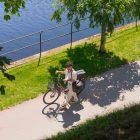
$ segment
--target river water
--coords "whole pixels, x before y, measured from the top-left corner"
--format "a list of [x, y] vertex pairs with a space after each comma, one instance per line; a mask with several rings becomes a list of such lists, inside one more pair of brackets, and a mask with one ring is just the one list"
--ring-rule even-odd
[[[17, 16], [13, 16], [12, 19], [8, 21], [9, 22], [3, 20], [3, 7], [4, 6], [0, 5], [0, 43], [4, 42], [8, 40], [16, 38], [22, 36], [45, 29], [53, 27], [58, 25], [59, 24], [55, 21], [51, 21], [51, 15], [54, 11], [54, 7], [52, 6], [53, 0], [28, 0], [26, 4], [26, 8], [23, 10], [21, 10], [21, 16], [19, 17]], [[7, 43], [3, 45], [3, 50], [0, 54], [2, 54], [23, 47], [39, 42], [39, 34], [35, 34], [35, 35], [22, 39], [8, 43]], [[14, 61], [17, 60], [30, 56], [34, 54], [39, 53], [39, 44], [32, 47], [12, 53], [6, 55], [9, 57]], [[56, 39], [52, 41], [50, 41], [42, 45], [42, 50], [45, 51], [59, 46], [65, 44], [70, 43], [70, 35], [68, 35], [68, 36]], [[51, 31], [43, 32], [42, 37], [42, 41], [45, 40], [49, 40], [47, 39], [53, 38], [59, 35], [65, 34], [70, 32], [70, 25], [67, 25], [67, 26], [56, 29]], [[90, 29], [73, 34], [73, 41], [74, 41], [99, 33], [99, 28], [93, 28], [95, 29]], [[88, 20], [85, 20], [81, 22], [81, 29], [88, 27]], [[67, 23], [66, 17], [67, 16], [63, 15], [62, 22], [61, 24]], [[73, 29], [74, 32], [77, 29]]]

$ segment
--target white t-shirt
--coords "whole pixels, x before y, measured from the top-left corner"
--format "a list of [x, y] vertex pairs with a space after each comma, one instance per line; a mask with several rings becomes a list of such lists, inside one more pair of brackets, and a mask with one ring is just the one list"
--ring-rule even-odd
[[[65, 71], [65, 80], [71, 79], [72, 78], [72, 79], [76, 81], [77, 79], [77, 74], [75, 70], [73, 68], [72, 72], [68, 72], [67, 68]], [[71, 82], [70, 80], [69, 82]], [[72, 77], [71, 77], [71, 76], [72, 76]]]

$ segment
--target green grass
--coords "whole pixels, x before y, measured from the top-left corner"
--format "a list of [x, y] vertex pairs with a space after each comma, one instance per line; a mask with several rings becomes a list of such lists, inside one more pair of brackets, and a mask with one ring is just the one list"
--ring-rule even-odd
[[[37, 59], [36, 61], [25, 64], [19, 67], [11, 68], [13, 69], [8, 70], [9, 73], [15, 75], [16, 79], [15, 81], [11, 82], [9, 81], [0, 74], [0, 84], [2, 84], [6, 85], [6, 94], [2, 95], [0, 95], [0, 110], [2, 110], [22, 102], [36, 97], [47, 90], [47, 84], [50, 78], [51, 77], [55, 76], [54, 73], [56, 69], [60, 69], [65, 67], [65, 64], [67, 60], [72, 60], [74, 63], [75, 69], [82, 69], [82, 67], [86, 71], [88, 76], [94, 76], [102, 73], [108, 70], [113, 68], [118, 67], [128, 62], [135, 61], [140, 59], [140, 30], [138, 31], [136, 33], [136, 29], [133, 27], [126, 30], [116, 32], [110, 37], [108, 36], [106, 47], [107, 49], [107, 53], [103, 55], [99, 55], [98, 53], [99, 45], [99, 40], [98, 38], [91, 41], [92, 42], [87, 44], [87, 43], [74, 47], [72, 51], [69, 50], [58, 53], [58, 54], [42, 58], [40, 67], [37, 67]], [[139, 28], [140, 29], [140, 25]]]
[[122, 110], [111, 113], [105, 116], [100, 117], [96, 117], [96, 119], [94, 120], [90, 120], [85, 123], [74, 128], [64, 133], [60, 133], [57, 135], [47, 139], [46, 137], [46, 140], [139, 140], [140, 138], [140, 105], [136, 105], [134, 106], [129, 108], [125, 108], [125, 110]]

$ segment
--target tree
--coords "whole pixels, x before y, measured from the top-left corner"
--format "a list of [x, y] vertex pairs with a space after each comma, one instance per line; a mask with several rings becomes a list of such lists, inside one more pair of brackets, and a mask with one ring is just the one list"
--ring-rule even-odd
[[20, 9], [25, 7], [25, 0], [0, 0], [0, 4], [1, 2], [4, 6], [4, 19], [6, 20], [10, 20], [11, 16], [14, 15], [20, 15]]
[[140, 0], [132, 0], [132, 5], [131, 3], [132, 7], [131, 6], [132, 10], [130, 10], [131, 14], [132, 14], [131, 17], [134, 18], [135, 18], [136, 24], [136, 28], [138, 31], [138, 20], [140, 20]]
[[[20, 8], [24, 8], [25, 6], [25, 1], [23, 0], [0, 0], [0, 3], [4, 5], [4, 19], [6, 20], [10, 20], [11, 16], [14, 15], [20, 15]], [[0, 56], [0, 71], [3, 75], [5, 77], [12, 81], [13, 80], [15, 80], [15, 77], [14, 76], [7, 73], [6, 70], [6, 65], [9, 65], [10, 63], [10, 59], [4, 56]], [[4, 85], [0, 85], [0, 92], [1, 94], [5, 94], [5, 87]], [[0, 52], [2, 49], [2, 47], [0, 47]]]
[[111, 33], [113, 32], [116, 25], [124, 23], [125, 15], [127, 11], [127, 6], [130, 6], [131, 2], [131, 0], [56, 0], [55, 4], [56, 10], [53, 14], [52, 17], [52, 19], [54, 19], [58, 21], [59, 22], [61, 21], [61, 17], [63, 13], [66, 13], [67, 15], [67, 19], [70, 21], [74, 21], [76, 27], [79, 28], [80, 26], [80, 19], [85, 17], [88, 16], [89, 16], [90, 23], [89, 26], [93, 28], [96, 26], [100, 26], [101, 28], [101, 37], [100, 48], [99, 52], [101, 53], [105, 53], [105, 49], [106, 39], [107, 33]]
[[[3, 76], [7, 78], [12, 81], [13, 80], [15, 80], [15, 77], [14, 76], [7, 73], [6, 72], [6, 65], [9, 65], [10, 63], [10, 59], [8, 59], [8, 58], [4, 56], [0, 56], [0, 72], [2, 72]], [[5, 86], [4, 85], [0, 85], [0, 92], [1, 94], [5, 94]], [[2, 47], [0, 47], [0, 52], [2, 49]]]

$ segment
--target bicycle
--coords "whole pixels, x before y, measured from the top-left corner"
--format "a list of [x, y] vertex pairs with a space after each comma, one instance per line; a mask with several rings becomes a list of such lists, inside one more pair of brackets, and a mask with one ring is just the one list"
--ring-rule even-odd
[[[63, 86], [61, 82], [62, 79], [59, 74], [58, 77], [53, 79], [53, 81], [49, 82], [48, 86], [49, 92], [45, 93], [43, 97], [43, 102], [48, 105], [50, 105], [54, 103], [59, 97], [61, 94], [62, 93], [67, 94], [68, 90], [68, 89]], [[79, 81], [78, 79], [76, 82], [77, 87], [74, 88], [76, 89], [74, 89], [78, 96], [82, 91], [83, 91], [85, 87], [85, 82], [86, 78], [85, 75], [82, 79], [81, 77]], [[76, 72], [81, 72], [81, 70], [80, 70]], [[50, 96], [53, 95], [55, 96]]]

